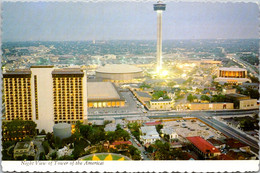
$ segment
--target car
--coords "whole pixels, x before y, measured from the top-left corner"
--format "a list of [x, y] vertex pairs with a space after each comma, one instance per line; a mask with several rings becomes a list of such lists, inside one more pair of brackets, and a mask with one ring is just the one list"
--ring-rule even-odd
[[136, 144], [140, 147], [141, 147], [140, 143]]

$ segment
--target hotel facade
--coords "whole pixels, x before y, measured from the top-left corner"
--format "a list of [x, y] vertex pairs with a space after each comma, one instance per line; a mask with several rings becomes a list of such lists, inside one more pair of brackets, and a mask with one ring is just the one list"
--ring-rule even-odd
[[78, 121], [85, 123], [87, 122], [87, 80], [86, 71], [79, 68], [73, 68], [55, 69], [54, 66], [31, 66], [31, 68], [27, 70], [21, 70], [9, 71], [3, 74], [5, 108], [5, 121], [15, 120], [13, 119], [31, 120], [35, 122], [40, 132], [43, 128], [47, 132], [52, 132], [54, 124], [59, 123], [65, 123], [74, 124]]

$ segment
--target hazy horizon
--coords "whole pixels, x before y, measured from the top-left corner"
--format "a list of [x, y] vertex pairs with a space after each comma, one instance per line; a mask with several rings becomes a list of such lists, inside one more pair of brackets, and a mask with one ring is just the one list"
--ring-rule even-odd
[[[99, 41], [122, 40], [152, 40], [156, 40], [156, 12], [153, 11], [153, 2], [99, 2], [95, 3], [89, 2], [65, 2], [3, 2], [2, 13], [3, 20], [2, 25], [2, 42], [9, 42], [40, 41], [90, 41], [95, 40]], [[259, 11], [256, 3], [214, 3], [210, 2], [206, 3], [198, 2], [166, 2], [166, 10], [163, 14], [163, 41], [172, 40], [208, 40], [217, 39], [221, 40], [232, 39], [259, 39], [258, 27], [259, 23]]]

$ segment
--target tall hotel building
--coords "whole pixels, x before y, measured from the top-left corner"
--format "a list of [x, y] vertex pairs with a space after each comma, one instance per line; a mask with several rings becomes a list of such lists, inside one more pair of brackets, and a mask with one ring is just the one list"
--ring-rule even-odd
[[87, 122], [87, 82], [86, 71], [78, 68], [73, 68], [55, 69], [54, 66], [31, 66], [30, 70], [21, 70], [9, 71], [3, 74], [5, 105], [6, 114], [5, 115], [7, 121], [16, 119], [33, 120], [37, 125], [37, 129], [41, 130], [43, 129], [48, 132], [51, 132], [54, 124], [63, 122], [67, 123], [74, 124], [78, 121], [85, 123]]

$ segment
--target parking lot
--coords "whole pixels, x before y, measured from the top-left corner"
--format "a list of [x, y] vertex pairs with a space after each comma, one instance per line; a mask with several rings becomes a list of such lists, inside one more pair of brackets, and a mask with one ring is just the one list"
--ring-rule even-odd
[[142, 108], [137, 105], [138, 101], [134, 98], [133, 94], [129, 91], [125, 92], [121, 92], [122, 96], [125, 98], [126, 102], [124, 107], [115, 107], [97, 108], [88, 108], [88, 114], [90, 115], [107, 114], [114, 114], [131, 113], [142, 113]]
[[218, 131], [204, 124], [200, 121], [194, 119], [192, 120], [181, 120], [173, 121], [163, 122], [164, 125], [171, 126], [176, 132], [179, 136], [185, 137], [196, 136], [200, 136], [206, 139], [211, 138], [217, 139], [222, 138], [224, 138], [224, 135]]

